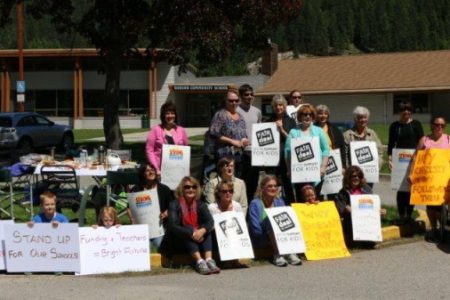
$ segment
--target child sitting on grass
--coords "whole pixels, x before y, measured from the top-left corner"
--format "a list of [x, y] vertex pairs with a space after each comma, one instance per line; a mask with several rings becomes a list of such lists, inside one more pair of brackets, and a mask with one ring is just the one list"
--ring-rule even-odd
[[52, 227], [58, 227], [58, 223], [69, 223], [68, 218], [64, 215], [60, 213], [56, 212], [56, 196], [53, 192], [49, 191], [44, 191], [40, 196], [40, 204], [42, 212], [34, 216], [33, 216], [32, 220], [27, 224], [32, 227], [34, 223], [52, 223]]
[[98, 220], [97, 224], [91, 227], [96, 228], [100, 226], [104, 227], [107, 229], [111, 228], [112, 226], [119, 227], [120, 227], [120, 222], [115, 208], [110, 206], [104, 206], [100, 211]]

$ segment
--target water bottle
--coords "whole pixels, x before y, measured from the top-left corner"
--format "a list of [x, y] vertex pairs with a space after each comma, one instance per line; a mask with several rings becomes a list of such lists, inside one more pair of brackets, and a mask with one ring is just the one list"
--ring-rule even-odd
[[103, 146], [99, 146], [98, 153], [98, 160], [100, 164], [104, 164], [105, 162], [105, 150]]
[[82, 166], [86, 166], [87, 162], [87, 157], [88, 155], [87, 150], [83, 149], [82, 151], [81, 149], [80, 156], [80, 162]]

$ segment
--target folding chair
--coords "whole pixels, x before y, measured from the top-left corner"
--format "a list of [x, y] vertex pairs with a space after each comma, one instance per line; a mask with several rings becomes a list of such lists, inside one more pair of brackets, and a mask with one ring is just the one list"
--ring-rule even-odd
[[44, 188], [55, 193], [57, 198], [57, 209], [59, 212], [63, 208], [71, 208], [73, 212], [77, 211], [80, 205], [81, 197], [79, 184], [75, 169], [71, 166], [65, 165], [60, 165], [56, 166], [42, 166], [40, 171]]
[[[9, 217], [14, 220], [15, 218], [14, 211], [15, 205], [20, 207], [30, 214], [30, 218], [32, 217], [31, 208], [27, 208], [23, 203], [25, 196], [28, 192], [28, 190], [26, 190], [21, 186], [19, 191], [14, 190], [14, 180], [10, 169], [0, 169], [0, 184], [2, 185], [2, 189], [0, 189], [0, 213], [3, 213]], [[9, 212], [7, 211], [9, 207]]]
[[109, 206], [111, 202], [118, 208], [118, 215], [121, 216], [125, 214], [127, 210], [127, 206], [125, 204], [126, 199], [121, 198], [119, 194], [113, 190], [113, 187], [119, 185], [121, 188], [121, 190], [125, 190], [130, 189], [130, 185], [135, 185], [139, 183], [139, 177], [137, 169], [124, 169], [126, 170], [110, 171], [107, 172], [107, 185], [106, 189], [107, 193], [106, 198], [106, 205]]

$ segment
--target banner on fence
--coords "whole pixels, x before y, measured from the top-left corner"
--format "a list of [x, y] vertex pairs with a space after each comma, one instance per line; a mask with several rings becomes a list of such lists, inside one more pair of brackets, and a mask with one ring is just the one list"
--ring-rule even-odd
[[106, 273], [116, 273], [130, 271], [150, 271], [150, 255], [148, 230], [146, 225], [127, 225], [129, 226], [112, 227], [108, 229], [101, 227], [95, 229], [89, 227], [79, 228], [80, 260], [80, 271], [77, 275], [99, 274]]
[[410, 172], [411, 164], [415, 151], [414, 149], [406, 149], [394, 148], [392, 151], [392, 165], [391, 180], [391, 187], [396, 190], [401, 191], [410, 192], [410, 184], [408, 179]]
[[367, 182], [374, 183], [379, 182], [379, 162], [377, 146], [375, 142], [371, 141], [354, 141], [350, 142], [351, 164], [355, 166], [359, 166], [363, 171]]
[[327, 166], [326, 173], [324, 177], [322, 186], [321, 190], [321, 194], [324, 195], [337, 194], [342, 187], [343, 177], [343, 172], [341, 156], [339, 148], [331, 151], [328, 160]]
[[450, 199], [448, 191], [450, 178], [450, 150], [438, 149], [418, 150], [412, 171], [411, 204], [420, 205], [442, 205], [445, 201]]
[[237, 212], [229, 211], [213, 215], [218, 246], [221, 260], [223, 261], [237, 259], [254, 258], [254, 254], [244, 215], [242, 212]]
[[281, 255], [297, 253], [305, 253], [305, 242], [299, 226], [298, 219], [292, 207], [288, 206], [283, 207], [277, 207], [265, 209], [271, 224], [276, 241], [278, 250]]
[[299, 220], [306, 246], [306, 250], [305, 254], [308, 260], [316, 260], [346, 257], [351, 256], [345, 244], [339, 215], [333, 201], [326, 201], [318, 204], [302, 204], [298, 203], [292, 204]]
[[321, 180], [320, 174], [321, 154], [320, 146], [318, 137], [311, 138], [293, 138], [291, 141], [291, 177], [292, 183], [311, 182], [316, 182]]
[[160, 208], [158, 195], [156, 188], [135, 193], [129, 193], [127, 196], [129, 205], [131, 212], [136, 224], [147, 224], [148, 226], [149, 238], [155, 238], [164, 235], [164, 229], [160, 217]]
[[190, 175], [190, 165], [191, 151], [190, 146], [170, 145], [164, 144], [162, 151], [161, 176], [161, 182], [166, 185], [171, 189], [174, 190], [177, 186], [183, 177]]
[[278, 166], [280, 162], [280, 134], [274, 122], [268, 123], [260, 123], [252, 125], [252, 141], [251, 139], [252, 151], [251, 160], [252, 166]]
[[78, 224], [59, 224], [56, 228], [48, 223], [37, 223], [30, 227], [26, 224], [13, 224], [4, 226], [6, 266], [8, 272], [79, 272], [80, 268], [80, 259], [78, 235]]
[[380, 211], [380, 199], [378, 195], [350, 195], [351, 205], [351, 216], [353, 232], [353, 240], [358, 241], [369, 241], [382, 242]]

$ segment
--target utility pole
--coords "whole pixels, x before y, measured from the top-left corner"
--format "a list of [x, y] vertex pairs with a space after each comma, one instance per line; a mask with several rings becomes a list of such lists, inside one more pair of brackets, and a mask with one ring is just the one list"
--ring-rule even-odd
[[[23, 0], [18, 0], [17, 9], [17, 19], [18, 49], [18, 61], [19, 59], [18, 68], [18, 81], [16, 86], [17, 102], [17, 111], [24, 112], [25, 90], [24, 73], [23, 50]], [[23, 87], [23, 91], [18, 89], [19, 85]]]

